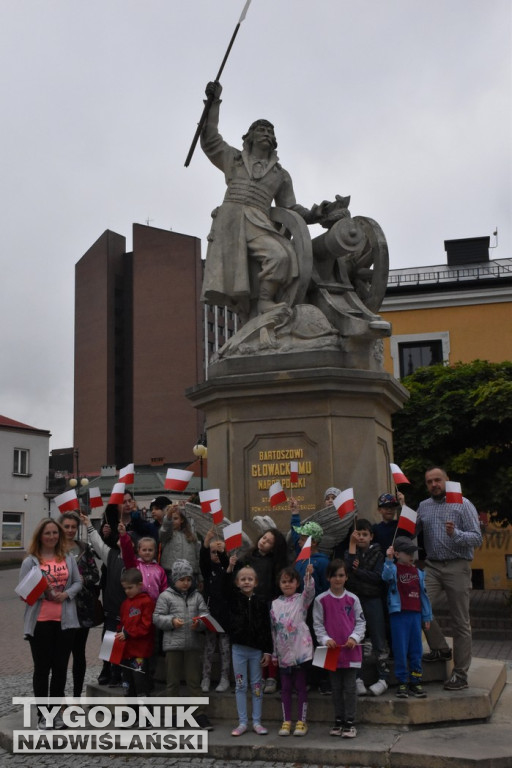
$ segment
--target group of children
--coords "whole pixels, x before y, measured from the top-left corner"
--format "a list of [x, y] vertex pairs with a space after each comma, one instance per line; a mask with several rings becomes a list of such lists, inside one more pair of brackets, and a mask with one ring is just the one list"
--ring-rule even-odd
[[[298, 554], [307, 537], [312, 537], [312, 557], [289, 566], [286, 539], [276, 528], [263, 532], [253, 550], [242, 556], [226, 556], [224, 540], [213, 527], [200, 546], [199, 563], [202, 581], [199, 591], [194, 564], [182, 556], [174, 560], [166, 572], [157, 561], [156, 540], [144, 536], [135, 546], [123, 523], [118, 525], [120, 551], [108, 547], [85, 517], [90, 542], [125, 593], [116, 622], [117, 639], [123, 643], [123, 663], [130, 696], [150, 693], [152, 662], [161, 647], [166, 657], [166, 696], [178, 696], [183, 678], [192, 697], [210, 690], [212, 663], [218, 637], [221, 679], [215, 690], [224, 691], [230, 687], [230, 663], [233, 667], [238, 722], [231, 735], [241, 736], [250, 728], [246, 701], [250, 690], [252, 706], [252, 731], [261, 736], [268, 732], [262, 722], [263, 693], [275, 692], [279, 673], [283, 718], [279, 736], [304, 736], [307, 732], [307, 689], [315, 646], [339, 649], [336, 670], [328, 672], [327, 691], [333, 695], [334, 721], [330, 735], [354, 738], [357, 694], [368, 693], [360, 676], [363, 641], [368, 628], [380, 678], [368, 689], [375, 696], [386, 690], [388, 647], [385, 623], [389, 623], [399, 697], [425, 696], [421, 683], [421, 627], [431, 621], [431, 611], [424, 587], [423, 573], [412, 564], [416, 547], [410, 538], [398, 535], [384, 553], [373, 541], [373, 527], [367, 520], [359, 520], [350, 536], [345, 557], [331, 560], [317, 549], [323, 533], [321, 526], [311, 521], [302, 525], [292, 503], [292, 539]], [[201, 617], [210, 615], [215, 621], [218, 633], [208, 632]], [[292, 728], [292, 691], [298, 695], [298, 716]], [[201, 711], [196, 719], [202, 728], [212, 728], [206, 714]], [[106, 609], [107, 628], [115, 629]], [[388, 621], [385, 609], [385, 583], [387, 587]], [[197, 660], [203, 652], [202, 676]]]

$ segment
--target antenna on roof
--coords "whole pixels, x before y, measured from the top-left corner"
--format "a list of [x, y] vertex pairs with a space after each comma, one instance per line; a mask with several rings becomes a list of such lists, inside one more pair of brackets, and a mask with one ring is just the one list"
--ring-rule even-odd
[[495, 243], [496, 244], [488, 246], [492, 249], [498, 247], [498, 226], [496, 226], [494, 233], [493, 231], [493, 235], [495, 238]]

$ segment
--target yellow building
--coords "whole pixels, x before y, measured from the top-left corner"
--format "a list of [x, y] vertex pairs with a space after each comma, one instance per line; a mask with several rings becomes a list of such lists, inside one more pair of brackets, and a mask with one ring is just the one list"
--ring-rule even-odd
[[[490, 237], [445, 241], [447, 265], [390, 270], [387, 292], [379, 314], [392, 324], [392, 336], [385, 340], [385, 369], [399, 379], [421, 366], [442, 362], [451, 364], [479, 359], [496, 362], [512, 359], [512, 259], [489, 259]], [[484, 589], [509, 589], [512, 585], [512, 527], [498, 528], [490, 524], [485, 526], [482, 547], [476, 551], [472, 566], [474, 587]]]
[[392, 325], [392, 336], [385, 340], [385, 369], [397, 378], [401, 378], [421, 366], [441, 362], [452, 364], [459, 361], [468, 362], [477, 359], [499, 362], [512, 359], [512, 259], [489, 259], [489, 237], [445, 241], [447, 265], [390, 270], [387, 292], [379, 314]]

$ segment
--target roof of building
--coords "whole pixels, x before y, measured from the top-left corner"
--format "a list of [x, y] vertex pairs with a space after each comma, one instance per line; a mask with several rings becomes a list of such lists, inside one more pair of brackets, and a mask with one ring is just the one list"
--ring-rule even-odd
[[50, 434], [49, 430], [45, 430], [33, 427], [9, 418], [2, 415], [0, 415], [0, 428], [4, 428], [20, 430], [26, 430], [38, 433], [46, 434]]
[[459, 287], [469, 284], [474, 285], [495, 284], [499, 281], [512, 282], [512, 259], [497, 259], [479, 263], [469, 263], [465, 265], [461, 264], [456, 267], [446, 264], [430, 266], [395, 269], [389, 271], [388, 286], [388, 292], [393, 289], [405, 290], [409, 289], [451, 287], [455, 284]]

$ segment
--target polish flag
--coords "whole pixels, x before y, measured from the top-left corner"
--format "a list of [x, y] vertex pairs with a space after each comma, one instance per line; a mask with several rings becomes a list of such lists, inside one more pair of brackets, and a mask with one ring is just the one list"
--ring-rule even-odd
[[122, 660], [124, 643], [116, 639], [116, 632], [107, 630], [104, 634], [99, 654], [99, 658], [105, 661], [115, 664], [120, 664]]
[[187, 487], [193, 475], [192, 471], [176, 469], [177, 468], [169, 468], [167, 471], [164, 488], [168, 490], [180, 491], [184, 491]]
[[15, 589], [15, 592], [30, 606], [34, 605], [38, 599], [49, 586], [45, 577], [38, 566], [33, 566]]
[[61, 514], [67, 512], [75, 510], [80, 509], [79, 501], [77, 497], [76, 491], [72, 489], [61, 494], [55, 497], [54, 501], [58, 507]]
[[209, 631], [219, 633], [224, 633], [224, 629], [212, 615], [208, 614], [204, 614], [198, 616], [193, 619], [198, 620], [202, 622]]
[[339, 657], [341, 651], [341, 647], [337, 646], [333, 648], [325, 646], [318, 646], [314, 652], [314, 657], [312, 663], [315, 666], [334, 671], [336, 671]]
[[393, 463], [390, 463], [390, 466], [394, 482], [397, 485], [405, 483], [410, 484], [409, 480], [406, 477], [401, 470], [399, 466]]
[[135, 464], [131, 463], [119, 471], [119, 482], [123, 482], [126, 485], [130, 485], [134, 483], [134, 465]]
[[333, 503], [337, 511], [340, 518], [343, 518], [347, 514], [355, 510], [355, 504], [353, 488], [350, 488], [343, 491], [334, 499]]
[[451, 481], [446, 481], [446, 503], [463, 504], [463, 498], [461, 488], [461, 484], [457, 482]]
[[416, 530], [417, 513], [413, 510], [405, 505], [404, 505], [401, 510], [398, 522], [397, 527], [398, 528], [405, 530], [412, 535], [414, 535]]
[[114, 504], [118, 505], [123, 503], [123, 501], [125, 490], [125, 484], [120, 482], [115, 484], [110, 495], [109, 504]]
[[91, 508], [96, 508], [104, 506], [103, 502], [100, 489], [96, 487], [91, 487], [93, 488], [89, 488], [89, 503]]
[[312, 539], [310, 535], [306, 541], [301, 550], [297, 558], [296, 559], [296, 563], [303, 560], [307, 560], [311, 558], [311, 543]]
[[209, 490], [199, 491], [199, 498], [202, 512], [207, 513], [211, 511], [211, 503], [220, 499], [220, 489], [207, 489]]
[[211, 501], [211, 504], [209, 512], [212, 516], [213, 524], [216, 525], [220, 523], [224, 518], [222, 509], [221, 504], [219, 500]]
[[298, 481], [299, 474], [298, 469], [298, 461], [291, 461], [290, 464], [290, 483], [296, 484]]
[[242, 521], [238, 521], [223, 528], [223, 532], [225, 543], [227, 553], [242, 546]]
[[270, 486], [269, 491], [269, 497], [271, 506], [274, 507], [285, 502], [286, 502], [287, 498], [285, 493], [280, 482], [278, 481]]

